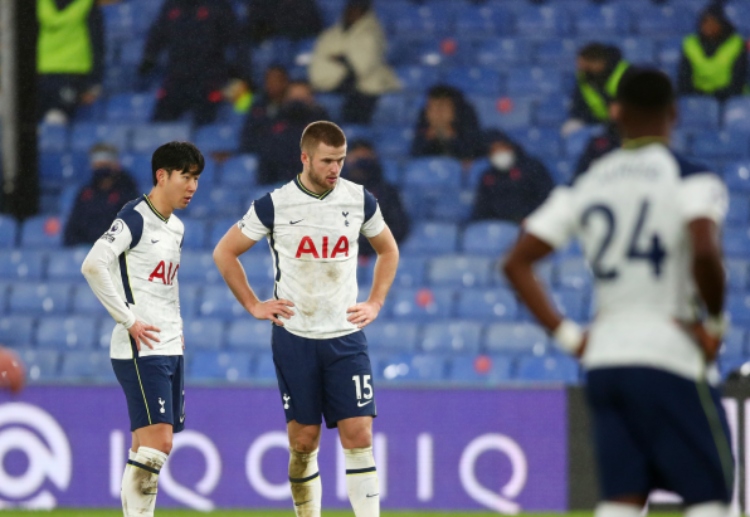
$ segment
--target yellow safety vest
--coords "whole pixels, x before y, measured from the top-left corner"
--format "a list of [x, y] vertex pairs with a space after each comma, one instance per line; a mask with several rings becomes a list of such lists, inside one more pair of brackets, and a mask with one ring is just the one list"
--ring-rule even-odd
[[[589, 107], [594, 116], [601, 121], [605, 121], [609, 119], [607, 100], [585, 80], [584, 74], [578, 73], [578, 85], [584, 100]], [[623, 75], [630, 65], [624, 60], [619, 62], [606, 82], [604, 90], [610, 98], [614, 98], [617, 92], [617, 88]]]
[[686, 37], [683, 42], [683, 50], [692, 67], [692, 81], [696, 90], [706, 93], [712, 93], [718, 90], [725, 88], [731, 84], [733, 66], [742, 52], [744, 41], [741, 36], [735, 34], [726, 40], [711, 57], [707, 57], [697, 35], [691, 35]]
[[37, 0], [37, 17], [39, 24], [39, 33], [37, 49], [37, 71], [41, 74], [87, 74], [91, 72], [93, 65], [93, 55], [87, 23], [87, 18], [94, 4], [94, 0], [75, 0], [63, 10], [58, 10], [54, 0]]

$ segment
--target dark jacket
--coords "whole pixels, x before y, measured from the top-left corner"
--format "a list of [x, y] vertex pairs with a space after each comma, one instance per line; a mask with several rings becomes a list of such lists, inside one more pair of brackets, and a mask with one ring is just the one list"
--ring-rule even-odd
[[251, 3], [248, 14], [247, 32], [250, 40], [255, 43], [274, 37], [282, 37], [297, 40], [315, 37], [323, 28], [323, 21], [317, 6], [314, 0], [256, 0]]
[[614, 124], [607, 124], [603, 134], [592, 137], [587, 144], [586, 148], [579, 158], [575, 171], [571, 180], [571, 184], [579, 176], [590, 168], [593, 161], [620, 147], [621, 143], [621, 138]]
[[278, 119], [281, 112], [281, 106], [276, 104], [271, 103], [267, 96], [262, 93], [255, 98], [251, 107], [246, 117], [241, 134], [240, 145], [240, 150], [245, 153], [257, 153], [260, 149], [260, 143], [263, 138], [271, 129], [273, 125]]
[[78, 194], [64, 231], [63, 242], [65, 246], [88, 245], [95, 243], [107, 230], [124, 204], [138, 197], [138, 188], [130, 175], [123, 171], [114, 176], [114, 183], [106, 190], [101, 187], [101, 178], [95, 176], [90, 183], [82, 188]]

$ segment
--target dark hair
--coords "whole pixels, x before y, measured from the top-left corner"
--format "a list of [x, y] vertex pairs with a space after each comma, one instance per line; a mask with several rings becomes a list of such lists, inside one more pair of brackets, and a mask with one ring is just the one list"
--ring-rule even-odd
[[282, 73], [286, 76], [288, 77], [288, 71], [286, 67], [281, 63], [274, 62], [269, 65], [265, 70], [265, 74], [267, 74], [272, 71], [278, 71]]
[[619, 85], [616, 98], [623, 106], [643, 111], [660, 111], [668, 108], [675, 100], [674, 91], [670, 77], [661, 71], [651, 68], [639, 68], [631, 67], [627, 74], [623, 75]]
[[198, 175], [203, 171], [205, 164], [204, 157], [197, 147], [191, 143], [187, 142], [172, 141], [162, 145], [153, 152], [152, 159], [152, 174], [153, 186], [157, 185], [157, 177], [156, 172], [160, 169], [164, 169], [170, 176], [173, 171], [187, 171], [194, 175]]
[[452, 86], [444, 84], [437, 84], [431, 87], [430, 87], [427, 93], [428, 98], [438, 99], [441, 98], [448, 98], [452, 100], [456, 101], [462, 98], [463, 96], [462, 92], [458, 89]]
[[364, 138], [359, 138], [348, 143], [348, 150], [353, 151], [357, 149], [363, 148], [374, 152], [375, 148], [371, 141]]
[[346, 138], [342, 129], [334, 123], [329, 121], [317, 121], [310, 124], [304, 129], [300, 142], [300, 149], [304, 152], [309, 152], [315, 149], [321, 142], [332, 147], [340, 147], [346, 144]]
[[596, 42], [592, 42], [587, 44], [579, 50], [578, 55], [579, 57], [588, 61], [598, 61], [615, 62], [620, 60], [622, 56], [621, 51], [615, 46]]

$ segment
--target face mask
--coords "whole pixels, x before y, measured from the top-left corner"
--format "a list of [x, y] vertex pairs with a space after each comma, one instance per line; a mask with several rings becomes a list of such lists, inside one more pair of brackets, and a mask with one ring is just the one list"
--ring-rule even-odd
[[512, 151], [498, 151], [493, 154], [490, 158], [492, 165], [497, 169], [502, 171], [506, 171], [510, 169], [515, 163], [515, 153]]
[[113, 168], [109, 167], [99, 167], [93, 170], [93, 175], [94, 179], [99, 180], [104, 179], [115, 176], [119, 172]]

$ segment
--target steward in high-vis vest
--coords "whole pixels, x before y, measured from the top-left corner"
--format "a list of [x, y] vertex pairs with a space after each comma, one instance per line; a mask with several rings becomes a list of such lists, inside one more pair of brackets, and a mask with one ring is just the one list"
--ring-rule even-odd
[[605, 123], [609, 120], [608, 105], [615, 96], [622, 76], [630, 66], [622, 57], [620, 50], [616, 47], [599, 43], [589, 43], [579, 51], [577, 61], [577, 84], [573, 97], [570, 113], [570, 118], [586, 124], [594, 124]]
[[748, 60], [746, 44], [742, 36], [738, 34], [720, 5], [711, 5], [703, 11], [699, 19], [697, 34], [688, 35], [683, 41], [682, 54], [679, 71], [679, 93], [685, 95], [711, 95], [720, 100], [746, 93]]
[[54, 110], [59, 117], [71, 117], [79, 104], [94, 102], [100, 91], [103, 72], [104, 40], [102, 17], [95, 0], [36, 0], [38, 28], [37, 55], [38, 97], [38, 115], [40, 119]]

